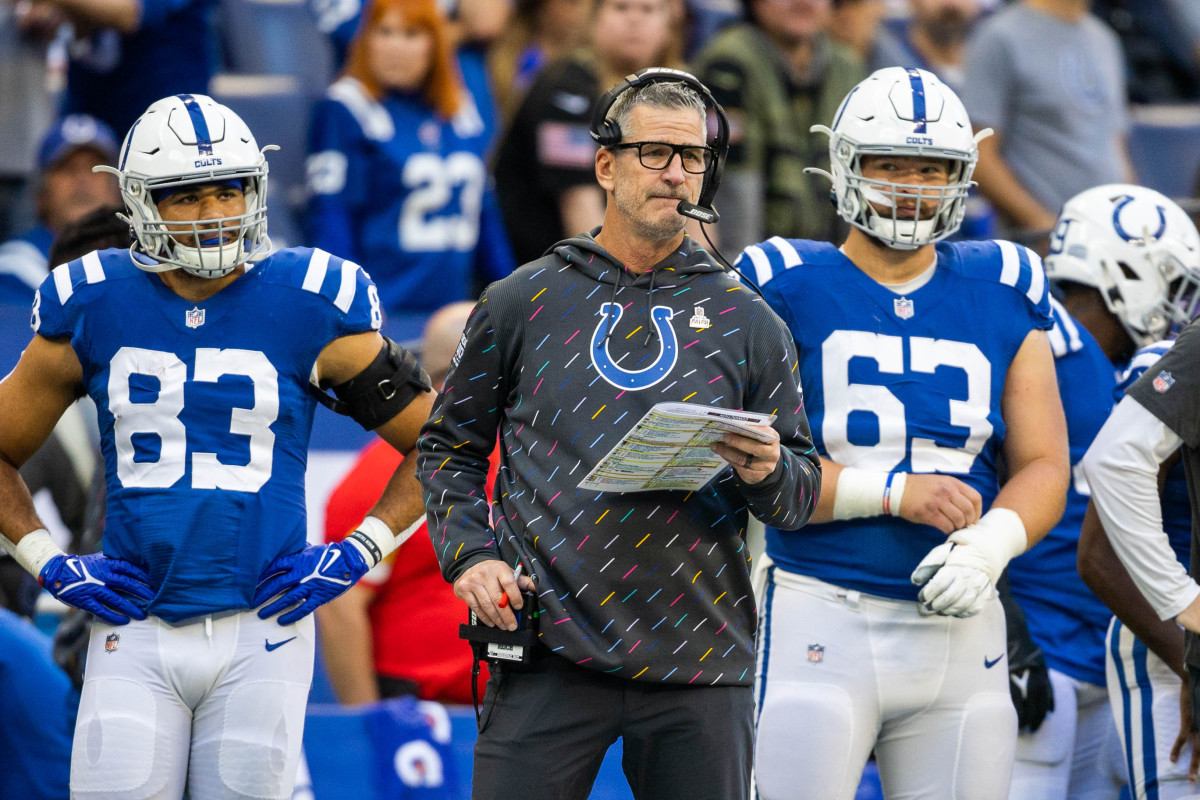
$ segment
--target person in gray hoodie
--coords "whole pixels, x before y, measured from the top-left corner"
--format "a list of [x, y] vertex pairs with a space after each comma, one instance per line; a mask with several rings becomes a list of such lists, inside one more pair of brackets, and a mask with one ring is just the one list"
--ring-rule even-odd
[[[820, 466], [810, 438], [791, 335], [759, 295], [726, 271], [685, 232], [679, 202], [695, 203], [716, 151], [705, 144], [705, 102], [687, 83], [660, 78], [620, 93], [607, 115], [622, 135], [596, 154], [596, 176], [608, 199], [602, 227], [552, 246], [546, 254], [486, 289], [469, 320], [445, 385], [419, 442], [419, 464], [434, 549], [456, 594], [486, 624], [513, 631], [524, 591], [539, 595], [539, 643], [529, 666], [494, 669], [485, 694], [474, 761], [473, 798], [586, 798], [608, 745], [623, 736], [624, 770], [636, 798], [736, 800], [750, 796], [756, 615], [745, 536], [749, 514], [789, 531], [805, 524], [820, 493]], [[730, 465], [699, 491], [597, 492], [577, 485], [628, 430], [660, 400], [776, 414], [771, 426], [757, 426], [767, 441], [730, 433], [712, 449]], [[502, 460], [490, 510], [485, 498], [489, 454], [498, 440]]]

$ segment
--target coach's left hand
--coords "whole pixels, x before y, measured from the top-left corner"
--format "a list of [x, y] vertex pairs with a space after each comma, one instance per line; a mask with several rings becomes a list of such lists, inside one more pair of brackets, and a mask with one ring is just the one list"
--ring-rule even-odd
[[754, 429], [759, 431], [770, 440], [765, 442], [735, 433], [726, 433], [721, 441], [713, 442], [711, 448], [718, 455], [726, 460], [735, 470], [742, 481], [747, 484], [758, 484], [774, 473], [780, 457], [780, 440], [778, 432], [772, 427], [764, 425], [753, 425]]
[[370, 569], [367, 559], [353, 542], [346, 540], [331, 544], [310, 546], [298, 553], [278, 558], [270, 564], [260, 577], [253, 603], [256, 608], [279, 593], [286, 593], [271, 604], [259, 609], [258, 616], [264, 620], [295, 605], [277, 619], [281, 625], [288, 625], [296, 622], [349, 589]]

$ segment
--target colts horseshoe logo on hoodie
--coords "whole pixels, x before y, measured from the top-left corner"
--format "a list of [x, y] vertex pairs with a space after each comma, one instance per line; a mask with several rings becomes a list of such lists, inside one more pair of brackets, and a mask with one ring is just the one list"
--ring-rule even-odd
[[600, 319], [592, 335], [591, 346], [592, 362], [603, 379], [618, 389], [636, 391], [654, 386], [670, 373], [676, 363], [678, 355], [678, 346], [675, 332], [669, 323], [674, 312], [669, 306], [654, 306], [651, 313], [652, 322], [657, 332], [660, 345], [659, 355], [652, 364], [643, 369], [635, 371], [624, 369], [612, 360], [608, 352], [606, 333], [610, 328], [615, 329], [624, 311], [623, 307], [616, 303], [606, 303], [601, 306]]

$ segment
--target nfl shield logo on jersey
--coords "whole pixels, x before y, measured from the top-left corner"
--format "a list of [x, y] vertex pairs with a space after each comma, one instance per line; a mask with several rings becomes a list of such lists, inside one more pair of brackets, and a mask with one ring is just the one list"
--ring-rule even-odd
[[894, 310], [896, 315], [900, 318], [906, 320], [912, 318], [914, 314], [914, 304], [912, 300], [908, 298], [902, 297], [894, 300]]
[[696, 306], [694, 310], [694, 314], [691, 318], [689, 324], [691, 328], [701, 330], [711, 327], [711, 321], [705, 314], [704, 309], [700, 306]]
[[1165, 393], [1174, 384], [1175, 379], [1170, 372], [1163, 370], [1152, 381], [1153, 388], [1160, 393]]
[[193, 329], [197, 328], [205, 323], [205, 309], [194, 308], [185, 312], [185, 322], [187, 327]]
[[808, 647], [808, 660], [812, 663], [820, 663], [823, 661], [825, 646], [818, 644], [810, 644]]
[[120, 635], [117, 633], [111, 633], [107, 635], [104, 647], [106, 653], [114, 652], [119, 648], [120, 640]]

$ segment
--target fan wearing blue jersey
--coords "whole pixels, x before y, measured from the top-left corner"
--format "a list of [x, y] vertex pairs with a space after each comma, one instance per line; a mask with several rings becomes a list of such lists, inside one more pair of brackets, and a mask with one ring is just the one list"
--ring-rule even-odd
[[[746, 249], [740, 262], [755, 273], [769, 304], [788, 324], [797, 345], [808, 413], [823, 466], [823, 484], [814, 524], [797, 533], [769, 528], [759, 644], [756, 775], [761, 798], [852, 799], [864, 765], [873, 748], [886, 796], [952, 800], [999, 800], [1007, 796], [1018, 725], [1008, 690], [1004, 617], [994, 586], [1009, 561], [1040, 540], [1059, 519], [1069, 479], [1066, 430], [1047, 333], [1053, 326], [1044, 274], [1037, 254], [1009, 242], [944, 243], [959, 227], [979, 148], [958, 96], [922, 69], [889, 68], [875, 72], [847, 95], [827, 132], [837, 212], [853, 227], [843, 246], [777, 237]], [[1001, 487], [997, 466], [1002, 457], [1009, 475]]]
[[[1175, 333], [1194, 317], [1200, 294], [1200, 236], [1188, 216], [1167, 197], [1142, 187], [1111, 185], [1088, 190], [1067, 202], [1052, 240], [1053, 252], [1046, 262], [1051, 279], [1068, 281], [1090, 295], [1091, 313], [1080, 318], [1107, 349], [1115, 343], [1127, 350], [1140, 346], [1114, 393], [1116, 402], [1147, 371], [1157, 375], [1156, 362], [1170, 349]], [[1086, 641], [1067, 642], [1069, 614], [1047, 631], [1066, 657], [1096, 663], [1103, 652], [1107, 693], [1134, 799], [1175, 800], [1198, 795], [1188, 780], [1188, 760], [1178, 760], [1181, 681], [1186, 681], [1183, 632], [1172, 619], [1160, 619], [1119, 560], [1093, 506], [1083, 518], [1078, 545], [1078, 574], [1116, 616], [1098, 620], [1081, 594], [1075, 602], [1090, 609], [1079, 614], [1078, 631], [1087, 618]], [[1190, 518], [1185, 477], [1177, 456], [1171, 454], [1159, 471], [1161, 529], [1171, 548], [1160, 553], [1187, 568], [1190, 550]], [[1051, 578], [1058, 587], [1073, 583], [1065, 574]], [[1080, 516], [1073, 496], [1068, 501], [1068, 516]], [[1067, 403], [1074, 450], [1075, 421]], [[1065, 597], [1043, 589], [1044, 597]], [[1193, 771], [1199, 753], [1192, 751]], [[1075, 487], [1089, 486], [1081, 477]]]
[[[271, 250], [266, 231], [267, 162], [252, 133], [234, 112], [202, 95], [178, 95], [155, 102], [134, 124], [122, 148], [116, 172], [136, 243], [132, 248], [97, 251], [55, 268], [34, 297], [31, 340], [15, 369], [0, 384], [0, 545], [61, 601], [95, 613], [72, 755], [72, 798], [234, 799], [291, 797], [315, 652], [311, 611], [344, 591], [398, 545], [400, 532], [424, 512], [412, 468], [398, 470], [376, 506], [344, 543], [306, 548], [305, 468], [314, 408], [321, 398], [404, 452], [411, 450], [432, 403], [427, 379], [411, 355], [380, 335], [381, 310], [375, 286], [360, 266], [316, 249]], [[52, 543], [17, 472], [73, 401], [86, 392], [97, 405], [108, 493], [103, 554], [66, 555]]]
[[[1109, 703], [1111, 690], [1106, 690], [1105, 639], [1112, 613], [1085, 584], [1076, 567], [1081, 531], [1090, 493], [1079, 463], [1111, 411], [1117, 379], [1138, 347], [1162, 338], [1184, 313], [1171, 294], [1185, 289], [1189, 298], [1197, 285], [1191, 268], [1200, 263], [1200, 239], [1188, 216], [1168, 198], [1153, 190], [1126, 184], [1112, 184], [1088, 189], [1066, 202], [1051, 238], [1046, 275], [1062, 294], [1062, 304], [1053, 301], [1056, 324], [1050, 335], [1066, 415], [1074, 479], [1068, 493], [1065, 514], [1034, 553], [1013, 560], [1009, 570], [1013, 597], [1024, 613], [1034, 650], [1043, 653], [1048, 672], [1012, 655], [1029, 651], [1010, 640], [1010, 678], [1022, 726], [1010, 797], [1014, 800], [1088, 799], [1117, 798], [1127, 778]], [[1038, 701], [1037, 683], [1048, 680], [1053, 702]]]
[[347, 67], [314, 110], [307, 166], [310, 196], [307, 219], [314, 245], [359, 261], [376, 278], [385, 312], [431, 312], [448, 303], [476, 297], [478, 288], [511, 272], [516, 266], [500, 215], [486, 162], [496, 126], [482, 59], [468, 53], [455, 56], [444, 17], [433, 0], [377, 0], [368, 8], [349, 52]]

